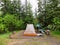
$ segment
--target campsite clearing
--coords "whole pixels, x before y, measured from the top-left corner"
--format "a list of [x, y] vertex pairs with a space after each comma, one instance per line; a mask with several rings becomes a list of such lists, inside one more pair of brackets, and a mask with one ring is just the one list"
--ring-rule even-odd
[[13, 40], [6, 45], [60, 45], [60, 40], [59, 40], [55, 38], [50, 36], [46, 36], [46, 35], [42, 37], [30, 37], [26, 36], [28, 37], [20, 35], [23, 34], [24, 31], [20, 31], [20, 32], [16, 34], [16, 38], [14, 39], [10, 39]]

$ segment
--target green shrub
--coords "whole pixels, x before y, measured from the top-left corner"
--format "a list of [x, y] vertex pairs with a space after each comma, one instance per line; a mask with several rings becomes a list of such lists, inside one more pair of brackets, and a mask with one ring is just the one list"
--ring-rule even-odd
[[[8, 31], [11, 31], [23, 29], [25, 28], [24, 22], [21, 18], [20, 20], [15, 16], [10, 14], [6, 14], [3, 19], [4, 21], [4, 23], [8, 29]], [[6, 28], [6, 30], [7, 30], [7, 29]]]
[[56, 17], [53, 19], [53, 22], [58, 25], [60, 25], [60, 18]]
[[29, 24], [33, 23], [33, 17], [32, 17], [28, 15], [25, 17], [25, 23], [28, 23]]
[[13, 31], [15, 28], [15, 24], [17, 20], [15, 16], [10, 14], [6, 14], [3, 19], [4, 20], [4, 24], [5, 24], [9, 31]]
[[24, 29], [24, 22], [21, 18], [20, 20], [17, 20], [16, 23], [16, 28], [20, 29]]
[[56, 17], [53, 19], [53, 21], [55, 25], [55, 30], [60, 30], [60, 18]]
[[4, 18], [2, 19], [4, 19], [4, 23], [9, 25], [11, 23], [15, 24], [16, 22], [16, 17], [15, 16], [10, 14], [6, 14]]
[[0, 33], [5, 32], [7, 32], [8, 31], [5, 24], [0, 24]]
[[37, 23], [38, 25], [38, 20], [36, 19], [34, 19], [33, 22], [35, 29], [36, 27]]
[[0, 17], [0, 23], [2, 23], [3, 19], [4, 18]]

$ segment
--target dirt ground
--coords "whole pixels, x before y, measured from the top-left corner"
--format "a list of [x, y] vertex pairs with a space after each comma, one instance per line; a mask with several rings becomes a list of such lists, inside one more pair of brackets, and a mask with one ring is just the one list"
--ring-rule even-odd
[[21, 32], [17, 33], [13, 39], [11, 39], [12, 41], [6, 45], [60, 45], [60, 40], [57, 39], [53, 37], [44, 35], [45, 36], [35, 37], [30, 37], [22, 36], [24, 31], [19, 31]]

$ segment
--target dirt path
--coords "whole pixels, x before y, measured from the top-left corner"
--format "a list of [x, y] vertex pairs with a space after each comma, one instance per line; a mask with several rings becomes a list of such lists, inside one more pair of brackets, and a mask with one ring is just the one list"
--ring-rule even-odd
[[[17, 37], [21, 37], [17, 39], [12, 39], [12, 42], [8, 43], [8, 45], [60, 45], [60, 41], [55, 38], [47, 36], [41, 37], [28, 37], [20, 36], [18, 34], [22, 35], [20, 33], [16, 34], [19, 36]], [[22, 30], [21, 32], [23, 32]]]

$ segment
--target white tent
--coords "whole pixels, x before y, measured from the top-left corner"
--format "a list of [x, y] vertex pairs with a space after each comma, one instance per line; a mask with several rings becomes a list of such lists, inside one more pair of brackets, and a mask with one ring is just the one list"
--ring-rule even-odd
[[34, 28], [33, 24], [27, 24], [26, 31], [25, 29], [24, 35], [27, 36], [36, 36], [37, 35]]

